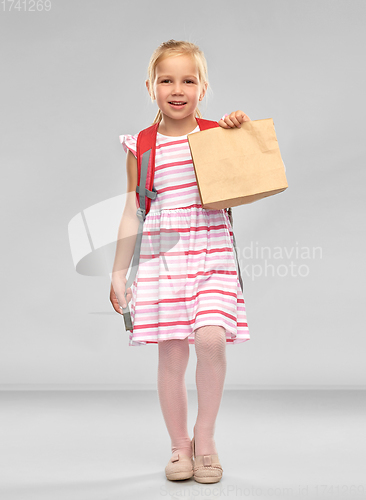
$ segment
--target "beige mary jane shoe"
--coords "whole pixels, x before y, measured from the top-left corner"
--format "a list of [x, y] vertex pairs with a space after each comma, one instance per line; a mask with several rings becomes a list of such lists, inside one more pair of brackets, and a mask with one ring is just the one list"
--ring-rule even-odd
[[187, 456], [183, 454], [175, 452], [172, 456], [168, 464], [165, 469], [166, 476], [168, 480], [182, 480], [190, 478], [193, 476], [193, 471], [194, 463], [193, 458]]
[[219, 461], [218, 454], [210, 455], [203, 455], [195, 456], [195, 439], [193, 436], [192, 443], [192, 450], [194, 462], [193, 474], [196, 482], [203, 483], [215, 483], [220, 481], [222, 477], [223, 470]]

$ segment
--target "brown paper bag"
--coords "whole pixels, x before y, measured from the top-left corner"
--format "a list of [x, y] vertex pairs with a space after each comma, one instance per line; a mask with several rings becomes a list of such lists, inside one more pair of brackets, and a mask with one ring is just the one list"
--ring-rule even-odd
[[197, 182], [203, 208], [220, 209], [251, 203], [255, 201], [284, 191], [288, 186], [284, 167], [279, 148], [272, 118], [256, 120], [242, 123], [241, 128], [227, 129], [218, 127], [187, 135], [196, 175]]

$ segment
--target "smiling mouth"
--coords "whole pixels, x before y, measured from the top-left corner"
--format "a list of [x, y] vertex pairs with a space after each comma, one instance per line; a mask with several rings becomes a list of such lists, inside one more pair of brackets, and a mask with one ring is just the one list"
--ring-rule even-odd
[[173, 101], [169, 102], [169, 104], [176, 105], [182, 105], [186, 104], [186, 102], [180, 101]]

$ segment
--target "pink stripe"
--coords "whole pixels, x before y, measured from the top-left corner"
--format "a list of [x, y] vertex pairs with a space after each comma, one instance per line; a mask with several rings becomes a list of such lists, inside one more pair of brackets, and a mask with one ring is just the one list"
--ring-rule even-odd
[[[148, 215], [148, 217], [160, 219], [164, 212], [174, 211], [177, 215], [179, 218], [180, 214], [180, 210], [185, 210], [191, 212], [191, 209], [197, 209], [196, 213], [204, 210], [201, 204], [189, 204], [191, 205], [174, 208], [164, 208], [158, 211], [159, 212], [150, 211]], [[209, 210], [212, 215], [217, 215], [212, 213], [216, 211], [216, 210]], [[217, 212], [221, 212], [221, 210], [217, 210], [218, 211]], [[145, 223], [146, 225], [146, 220]]]
[[[219, 229], [223, 229], [227, 227], [225, 224], [219, 224], [221, 225], [211, 226], [203, 225], [194, 227], [194, 226], [189, 227], [191, 228], [174, 228], [174, 232], [175, 231], [182, 233], [188, 233], [191, 231], [214, 231]], [[172, 232], [173, 230], [171, 229], [161, 228], [161, 232]], [[154, 232], [154, 233], [155, 234], [159, 234], [159, 232]], [[152, 234], [153, 232], [153, 231], [149, 230], [151, 231]]]
[[[231, 271], [225, 270], [211, 270], [211, 271], [192, 273], [179, 274], [175, 275], [173, 274], [169, 276], [160, 275], [160, 281], [163, 279], [171, 280], [176, 279], [186, 279], [195, 278], [199, 276], [210, 276], [214, 274], [222, 275], [237, 276], [236, 270]], [[139, 276], [138, 283], [150, 283], [159, 282], [159, 277], [148, 277], [144, 278]], [[171, 299], [166, 299], [169, 300]]]
[[[178, 179], [178, 173], [180, 177], [185, 175], [192, 178], [194, 176], [194, 172], [191, 171], [191, 168], [176, 168], [178, 169], [174, 169], [174, 176], [175, 174]], [[160, 179], [165, 180], [166, 175], [167, 173], [164, 168], [159, 168], [161, 169], [155, 171], [155, 174], [154, 179]], [[173, 172], [169, 172], [170, 176]]]
[[[169, 227], [165, 228], [163, 226], [155, 230], [153, 227], [149, 228], [145, 228], [143, 235], [147, 237], [147, 236], [151, 237], [155, 236], [160, 242], [160, 238], [163, 233], [170, 234], [172, 235], [172, 240], [175, 241], [178, 230], [174, 227]], [[179, 231], [181, 237], [179, 238], [183, 241], [186, 241], [190, 239], [189, 234], [189, 229], [195, 228], [194, 229], [202, 230], [202, 225], [199, 229], [193, 226], [191, 228], [187, 228], [183, 231]], [[223, 226], [219, 227], [215, 226], [209, 230], [213, 231], [217, 230], [213, 236], [220, 238], [220, 237], [224, 238], [226, 234], [225, 230], [220, 230], [225, 228], [221, 227]], [[197, 232], [198, 233], [193, 235], [195, 241], [199, 241], [201, 235]], [[169, 242], [169, 238], [165, 236], [164, 241]]]
[[[156, 172], [176, 166], [185, 165], [192, 165], [192, 160], [186, 160], [182, 161], [169, 163], [165, 163], [161, 166], [156, 166], [155, 171]], [[188, 170], [187, 168], [186, 170]]]
[[188, 139], [182, 139], [178, 141], [161, 142], [161, 143], [156, 145], [156, 150], [161, 149], [162, 149], [169, 146], [181, 144], [188, 143]]
[[196, 250], [182, 251], [177, 251], [175, 252], [170, 250], [167, 252], [161, 252], [158, 254], [144, 254], [140, 254], [140, 258], [143, 259], [149, 259], [154, 255], [154, 258], [157, 258], [163, 255], [171, 257], [175, 256], [190, 255], [198, 255], [203, 253], [210, 254], [226, 252], [232, 252], [232, 248], [230, 247], [224, 247], [222, 248], [214, 248], [209, 250], [207, 249]]
[[[181, 311], [185, 312], [188, 307], [192, 309], [197, 306], [197, 302], [194, 298], [192, 304], [182, 304], [184, 305], [179, 304], [164, 302], [165, 306], [164, 311], [164, 316], [174, 315], [176, 317]], [[159, 306], [160, 302], [158, 303], [149, 303], [149, 301], [140, 301], [136, 303], [140, 306], [143, 306], [144, 315], [147, 314], [152, 315], [157, 314], [159, 310]], [[230, 298], [226, 299], [224, 296], [220, 301], [232, 306], [234, 304]], [[209, 305], [205, 302], [201, 302], [206, 306]], [[235, 294], [229, 294], [227, 295], [235, 296]], [[208, 299], [212, 302], [211, 298], [209, 296]]]
[[[209, 290], [201, 290], [192, 296], [161, 299], [159, 299], [158, 304], [163, 303], [170, 304], [168, 303], [175, 304], [181, 302], [186, 303], [197, 299], [200, 295], [207, 296], [210, 294], [217, 294], [218, 300], [221, 300], [221, 296], [234, 297], [237, 295], [233, 292], [227, 291], [220, 289], [215, 289], [213, 288]], [[135, 302], [138, 304], [149, 305], [156, 305], [156, 300], [143, 300]], [[213, 298], [209, 297], [211, 301]], [[143, 281], [146, 282], [146, 280]], [[244, 299], [243, 302], [244, 305]]]
[[218, 249], [208, 252], [204, 250], [187, 251], [173, 252], [169, 251], [165, 253], [163, 252], [158, 253], [153, 251], [149, 254], [144, 254], [141, 258], [142, 263], [144, 264], [148, 261], [151, 261], [153, 266], [154, 264], [153, 260], [158, 261], [162, 255], [165, 259], [165, 260], [170, 266], [175, 267], [182, 267], [182, 256], [190, 255], [193, 258], [190, 258], [190, 263], [193, 265], [202, 263], [201, 254], [205, 252], [207, 256], [205, 259], [206, 265], [214, 264], [224, 257], [216, 254], [228, 252], [226, 264], [228, 265], [232, 263], [232, 267], [234, 267], [234, 257], [233, 252], [231, 247], [228, 251], [227, 247], [222, 249]]
[[162, 193], [169, 191], [173, 191], [182, 189], [190, 187], [195, 186], [197, 185], [196, 181], [190, 183], [178, 185], [172, 186], [167, 187], [159, 190], [159, 194]]
[[[134, 326], [134, 330], [138, 330], [144, 328], [157, 328], [162, 326], [166, 326], [189, 325], [195, 323], [197, 316], [206, 315], [216, 314], [219, 312], [216, 310], [208, 310], [204, 311], [198, 311], [194, 319], [185, 321], [183, 320], [179, 321], [165, 322], [161, 322], [151, 323], [144, 325], [140, 325]], [[233, 316], [220, 311], [220, 315], [222, 315], [236, 322], [236, 318]], [[248, 326], [246, 322], [241, 326]]]
[[[235, 293], [230, 291], [224, 291], [220, 288], [218, 293], [214, 288], [208, 290], [201, 290], [192, 296], [188, 297], [183, 296], [166, 299], [160, 299], [156, 298], [152, 301], [147, 288], [144, 292], [146, 297], [142, 297], [136, 302], [139, 306], [144, 305], [143, 314], [147, 313], [146, 307], [153, 307], [152, 311], [157, 314], [158, 310], [164, 314], [173, 311], [178, 313], [181, 309], [185, 311], [203, 304], [212, 304], [212, 307], [217, 307], [218, 304], [224, 303], [224, 310], [232, 310], [237, 308], [237, 303], [231, 299], [236, 298]], [[244, 314], [246, 314], [246, 310], [244, 300], [240, 306]], [[164, 304], [164, 307], [160, 308], [160, 304]]]
[[[171, 194], [163, 193], [161, 199], [159, 199], [159, 202], [163, 207], [165, 202], [168, 200], [182, 200], [189, 199], [193, 198], [194, 199], [198, 196], [199, 198], [199, 194], [196, 186], [193, 188], [189, 189], [184, 192], [182, 192], [175, 194]], [[159, 192], [160, 194], [160, 189]], [[202, 204], [201, 207], [202, 209]]]

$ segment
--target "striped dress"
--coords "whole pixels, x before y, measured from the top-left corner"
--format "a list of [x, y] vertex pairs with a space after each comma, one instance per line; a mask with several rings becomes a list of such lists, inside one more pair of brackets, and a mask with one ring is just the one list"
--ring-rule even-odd
[[[226, 330], [226, 343], [239, 343], [250, 340], [244, 299], [237, 274], [231, 225], [227, 213], [224, 209], [215, 210], [203, 208], [201, 202], [187, 136], [172, 137], [157, 133], [154, 186], [158, 193], [156, 199], [151, 201], [151, 208], [144, 222], [139, 266], [135, 280], [131, 287], [132, 298], [129, 304], [133, 329], [129, 334], [129, 346], [139, 346], [171, 339], [188, 339], [189, 344], [194, 344], [194, 329], [207, 325], [220, 325]], [[120, 135], [120, 141], [126, 153], [128, 149], [136, 156], [137, 135]], [[192, 133], [200, 130], [198, 126]]]

